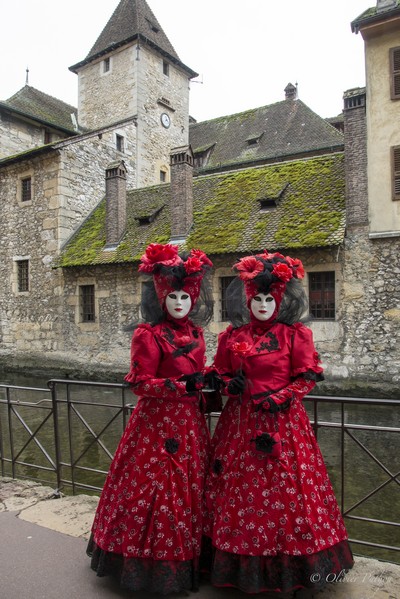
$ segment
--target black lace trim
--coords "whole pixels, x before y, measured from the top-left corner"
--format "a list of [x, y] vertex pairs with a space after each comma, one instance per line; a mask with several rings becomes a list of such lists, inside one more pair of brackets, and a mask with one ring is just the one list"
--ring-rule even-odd
[[317, 373], [311, 370], [305, 371], [307, 372], [302, 373], [295, 378], [303, 378], [306, 380], [311, 380], [316, 382], [320, 382], [326, 379], [322, 373]]
[[91, 559], [91, 567], [99, 577], [111, 575], [117, 580], [122, 588], [132, 591], [145, 591], [164, 595], [186, 591], [199, 591], [199, 560], [173, 561], [156, 560], [149, 558], [126, 558], [122, 555], [101, 550], [91, 536], [87, 548], [87, 553]]
[[266, 350], [269, 351], [274, 351], [278, 349], [279, 349], [279, 344], [278, 340], [276, 336], [273, 332], [269, 331], [265, 336], [267, 340], [265, 341], [261, 341], [261, 343], [257, 346], [256, 351], [258, 352]]
[[213, 565], [211, 575], [211, 583], [218, 587], [235, 587], [246, 593], [279, 592], [285, 593], [303, 588], [311, 588], [316, 591], [321, 589], [331, 582], [342, 582], [346, 572], [352, 568], [354, 562], [351, 550], [347, 541], [342, 541], [332, 547], [314, 554], [297, 556], [289, 555], [280, 555], [271, 557], [238, 555], [214, 549]]

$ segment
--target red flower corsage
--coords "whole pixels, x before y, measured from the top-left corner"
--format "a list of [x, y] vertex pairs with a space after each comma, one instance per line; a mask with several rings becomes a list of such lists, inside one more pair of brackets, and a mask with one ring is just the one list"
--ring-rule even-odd
[[240, 260], [232, 267], [239, 272], [239, 276], [243, 281], [250, 280], [256, 277], [259, 273], [263, 272], [264, 268], [263, 263], [254, 256], [248, 256]]
[[203, 266], [201, 260], [197, 257], [193, 256], [189, 256], [185, 262], [184, 263], [184, 267], [187, 274], [191, 274], [196, 273], [201, 271]]
[[305, 274], [305, 271], [302, 263], [300, 259], [294, 259], [289, 256], [286, 256], [286, 260], [291, 268], [292, 268], [293, 274], [294, 277], [300, 279], [304, 278]]
[[252, 347], [250, 344], [245, 341], [241, 341], [243, 342], [237, 342], [233, 343], [231, 347], [234, 354], [240, 357], [244, 357], [251, 351]]
[[286, 264], [282, 263], [279, 263], [275, 264], [272, 271], [272, 275], [276, 276], [279, 280], [286, 283], [291, 279], [292, 279], [293, 275], [292, 269], [287, 266]]
[[138, 270], [142, 272], [152, 273], [156, 264], [161, 264], [165, 266], [174, 266], [180, 264], [182, 261], [178, 254], [178, 245], [162, 244], [151, 243], [146, 249], [145, 253], [141, 258], [141, 263]]
[[202, 250], [198, 249], [192, 249], [189, 255], [199, 259], [202, 265], [208, 266], [212, 268], [213, 264], [211, 261]]

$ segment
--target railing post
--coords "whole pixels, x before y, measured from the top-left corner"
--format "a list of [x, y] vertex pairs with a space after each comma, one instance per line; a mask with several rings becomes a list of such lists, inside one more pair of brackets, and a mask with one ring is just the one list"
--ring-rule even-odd
[[54, 433], [55, 459], [56, 467], [57, 487], [57, 491], [60, 491], [61, 487], [61, 451], [60, 447], [59, 426], [58, 415], [57, 392], [57, 387], [55, 381], [49, 379], [47, 385], [51, 392], [52, 408], [53, 417]]
[[10, 389], [8, 386], [6, 389], [7, 406], [8, 416], [9, 431], [10, 447], [11, 460], [12, 474], [12, 478], [15, 478], [15, 465], [14, 442], [13, 438], [12, 415], [12, 407], [10, 393]]
[[0, 452], [1, 472], [1, 476], [5, 477], [5, 470], [4, 451], [4, 447], [5, 445], [3, 441], [3, 430], [1, 414], [0, 415]]

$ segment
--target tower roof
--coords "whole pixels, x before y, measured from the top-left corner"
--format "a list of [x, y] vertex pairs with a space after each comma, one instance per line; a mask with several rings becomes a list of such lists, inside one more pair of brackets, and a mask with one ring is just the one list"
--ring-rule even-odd
[[78, 68], [111, 51], [136, 39], [151, 46], [167, 57], [173, 62], [179, 65], [193, 77], [198, 75], [182, 63], [177, 53], [145, 0], [121, 0], [95, 43], [84, 60], [70, 67], [71, 71], [75, 72]]

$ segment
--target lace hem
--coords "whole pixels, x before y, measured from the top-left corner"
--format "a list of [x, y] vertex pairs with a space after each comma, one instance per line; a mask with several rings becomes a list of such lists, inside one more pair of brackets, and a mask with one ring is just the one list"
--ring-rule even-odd
[[303, 588], [311, 588], [316, 591], [325, 587], [328, 583], [342, 581], [347, 571], [352, 568], [354, 561], [348, 541], [342, 541], [334, 546], [314, 554], [297, 556], [289, 555], [282, 555], [270, 557], [237, 555], [214, 549], [214, 553], [211, 577], [211, 583], [217, 587], [234, 587], [246, 593], [277, 592], [288, 592]]
[[122, 588], [132, 591], [145, 591], [164, 595], [186, 591], [197, 591], [199, 587], [199, 560], [177, 561], [169, 561], [140, 558], [127, 558], [120, 554], [104, 551], [97, 545], [91, 536], [87, 548], [87, 554], [91, 559], [91, 568], [101, 577], [110, 575], [116, 578]]

